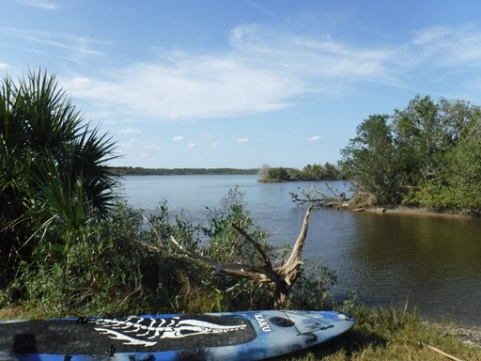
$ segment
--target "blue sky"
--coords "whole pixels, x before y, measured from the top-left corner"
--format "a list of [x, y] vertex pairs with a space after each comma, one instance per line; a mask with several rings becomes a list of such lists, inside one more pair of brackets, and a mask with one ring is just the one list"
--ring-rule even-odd
[[476, 0], [441, 1], [437, 0], [330, 0], [130, 0], [3, 0], [0, 9], [0, 74], [19, 78], [29, 69], [42, 69], [56, 75], [58, 81], [82, 112], [86, 120], [110, 135], [117, 144], [117, 153], [123, 157], [110, 164], [159, 168], [192, 167], [212, 168], [221, 167], [250, 168], [264, 165], [303, 168], [306, 164], [336, 162], [340, 159], [340, 151], [355, 134], [356, 127], [371, 114], [392, 114], [394, 109], [403, 109], [417, 94], [465, 100], [481, 106], [481, 2]]

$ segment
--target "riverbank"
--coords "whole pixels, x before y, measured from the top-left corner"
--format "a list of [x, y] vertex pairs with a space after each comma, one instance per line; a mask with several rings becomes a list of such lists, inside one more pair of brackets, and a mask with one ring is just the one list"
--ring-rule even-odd
[[477, 214], [472, 212], [459, 210], [445, 210], [441, 211], [425, 207], [414, 207], [399, 205], [377, 205], [377, 201], [375, 196], [369, 193], [360, 191], [354, 194], [350, 199], [343, 203], [341, 208], [350, 210], [356, 212], [368, 212], [380, 214], [400, 214], [410, 216], [426, 216], [435, 217], [458, 218], [481, 218], [481, 214]]
[[375, 361], [388, 360], [412, 360], [435, 361], [449, 360], [460, 361], [481, 361], [481, 349], [480, 330], [430, 322], [423, 322], [413, 315], [393, 308], [385, 308], [373, 310], [361, 307], [353, 313], [357, 321], [354, 329], [342, 336], [296, 356], [279, 359], [279, 361], [360, 361], [371, 360]]
[[480, 348], [480, 354], [481, 352], [481, 327], [467, 327], [459, 325], [441, 325], [440, 328], [446, 335], [455, 337], [462, 341], [465, 344], [469, 346], [475, 346]]
[[479, 216], [460, 211], [451, 211], [439, 212], [426, 208], [411, 207], [401, 206], [396, 206], [394, 207], [376, 207], [360, 208], [354, 209], [358, 211], [363, 210], [367, 212], [382, 214], [397, 214], [411, 216], [443, 217], [448, 218], [473, 219], [481, 218]]

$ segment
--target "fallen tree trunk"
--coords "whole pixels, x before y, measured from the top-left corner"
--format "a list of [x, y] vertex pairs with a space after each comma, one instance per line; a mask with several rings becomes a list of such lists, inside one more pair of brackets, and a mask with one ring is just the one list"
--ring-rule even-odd
[[173, 237], [170, 238], [172, 242], [184, 256], [192, 260], [203, 264], [215, 269], [216, 274], [224, 273], [234, 277], [250, 279], [260, 285], [265, 284], [274, 284], [275, 297], [274, 308], [281, 309], [285, 305], [290, 291], [297, 279], [301, 276], [303, 269], [302, 253], [307, 235], [309, 218], [313, 205], [307, 208], [299, 235], [294, 245], [290, 256], [282, 266], [274, 268], [270, 259], [267, 253], [258, 242], [253, 239], [241, 228], [237, 225], [232, 226], [254, 247], [261, 257], [264, 263], [260, 265], [233, 263], [226, 263], [206, 257], [197, 252], [184, 247]]

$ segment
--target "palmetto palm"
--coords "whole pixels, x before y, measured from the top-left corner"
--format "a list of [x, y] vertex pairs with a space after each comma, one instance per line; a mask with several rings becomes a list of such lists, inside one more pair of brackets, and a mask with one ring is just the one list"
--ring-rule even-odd
[[90, 210], [96, 210], [98, 215], [106, 214], [113, 198], [112, 189], [115, 182], [104, 163], [116, 157], [113, 153], [115, 144], [106, 135], [99, 135], [98, 128], [90, 130], [79, 111], [71, 104], [64, 91], [58, 87], [55, 77], [40, 71], [36, 73], [29, 70], [26, 76], [16, 84], [8, 77], [4, 78], [0, 90], [0, 274], [4, 265], [11, 264], [12, 259], [27, 256], [31, 247], [23, 247], [28, 237], [44, 222], [54, 216], [70, 226], [78, 227]]

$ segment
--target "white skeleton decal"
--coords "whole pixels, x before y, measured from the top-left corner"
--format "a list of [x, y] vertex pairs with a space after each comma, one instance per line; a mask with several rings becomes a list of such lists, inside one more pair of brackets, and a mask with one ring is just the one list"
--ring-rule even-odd
[[[101, 327], [95, 327], [95, 330], [102, 334], [106, 334], [112, 339], [121, 341], [126, 345], [141, 345], [146, 347], [153, 346], [158, 343], [158, 339], [166, 339], [181, 338], [190, 336], [212, 334], [219, 334], [229, 332], [243, 330], [247, 325], [236, 325], [232, 326], [220, 325], [214, 323], [193, 319], [182, 319], [175, 317], [171, 318], [169, 323], [166, 319], [160, 319], [150, 318], [150, 321], [142, 317], [132, 316], [125, 320], [107, 319], [98, 319], [92, 322]], [[133, 334], [132, 336], [127, 334]]]

